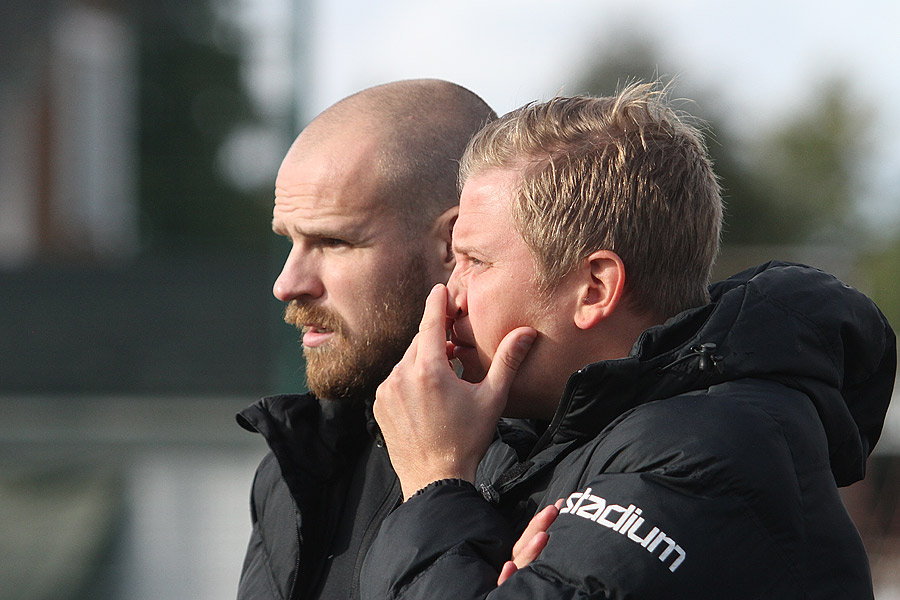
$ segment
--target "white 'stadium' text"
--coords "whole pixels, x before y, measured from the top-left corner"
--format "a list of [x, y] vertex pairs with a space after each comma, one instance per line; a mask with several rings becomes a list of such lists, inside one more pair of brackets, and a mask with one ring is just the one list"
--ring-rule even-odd
[[582, 492], [572, 493], [566, 500], [566, 505], [560, 510], [560, 514], [570, 514], [584, 518], [604, 526], [638, 544], [652, 554], [661, 549], [658, 557], [660, 561], [665, 563], [671, 556], [673, 559], [667, 568], [673, 573], [685, 561], [686, 553], [672, 538], [655, 526], [644, 532], [640, 531], [645, 523], [642, 509], [630, 503], [627, 508], [616, 504], [608, 504], [604, 498], [591, 494], [592, 490], [589, 486]]

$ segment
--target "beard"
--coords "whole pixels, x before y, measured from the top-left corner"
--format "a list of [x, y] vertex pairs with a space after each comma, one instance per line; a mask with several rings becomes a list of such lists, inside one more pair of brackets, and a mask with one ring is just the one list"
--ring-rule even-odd
[[327, 308], [294, 300], [285, 309], [284, 321], [301, 329], [304, 324], [314, 323], [317, 328], [333, 332], [331, 339], [323, 345], [315, 348], [304, 347], [303, 351], [306, 362], [306, 381], [308, 389], [319, 399], [361, 401], [374, 398], [375, 390], [401, 358], [418, 330], [426, 298], [433, 284], [427, 277], [427, 265], [422, 254], [415, 254], [396, 273], [394, 278], [383, 278], [372, 291], [371, 301], [366, 304], [359, 331], [351, 332], [341, 316]]

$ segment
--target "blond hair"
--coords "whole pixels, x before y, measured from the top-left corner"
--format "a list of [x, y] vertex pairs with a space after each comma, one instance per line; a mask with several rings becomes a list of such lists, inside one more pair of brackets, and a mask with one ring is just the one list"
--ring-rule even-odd
[[634, 309], [665, 318], [709, 301], [707, 289], [711, 268], [718, 250], [723, 210], [720, 189], [700, 130], [670, 106], [664, 88], [654, 84], [632, 84], [614, 97], [557, 97], [545, 103], [531, 103], [492, 122], [470, 141], [460, 165], [460, 184], [476, 173], [494, 168], [519, 170], [521, 176], [511, 211], [518, 230], [535, 258], [541, 287], [549, 292], [588, 255], [602, 249], [614, 251], [624, 262], [626, 275], [625, 298]]

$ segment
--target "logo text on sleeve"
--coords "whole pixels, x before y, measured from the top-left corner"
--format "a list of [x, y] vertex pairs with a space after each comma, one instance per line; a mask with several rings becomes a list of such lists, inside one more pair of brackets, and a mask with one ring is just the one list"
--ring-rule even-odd
[[650, 527], [642, 515], [642, 509], [632, 504], [627, 507], [608, 503], [604, 498], [591, 494], [592, 490], [589, 486], [582, 492], [572, 493], [566, 500], [566, 505], [560, 510], [561, 514], [572, 514], [600, 524], [638, 544], [653, 555], [659, 550], [658, 559], [665, 563], [671, 556], [672, 560], [668, 567], [674, 573], [686, 558], [686, 553], [675, 541], [657, 527]]

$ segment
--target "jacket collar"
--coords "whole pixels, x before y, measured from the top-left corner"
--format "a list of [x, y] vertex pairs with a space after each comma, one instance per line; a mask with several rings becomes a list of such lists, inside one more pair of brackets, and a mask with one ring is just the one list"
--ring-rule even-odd
[[278, 461], [287, 480], [298, 472], [322, 481], [333, 478], [352, 464], [365, 442], [374, 437], [371, 402], [364, 404], [339, 401], [321, 400], [310, 394], [288, 394], [265, 397], [236, 415], [237, 421], [245, 430], [262, 434]]

